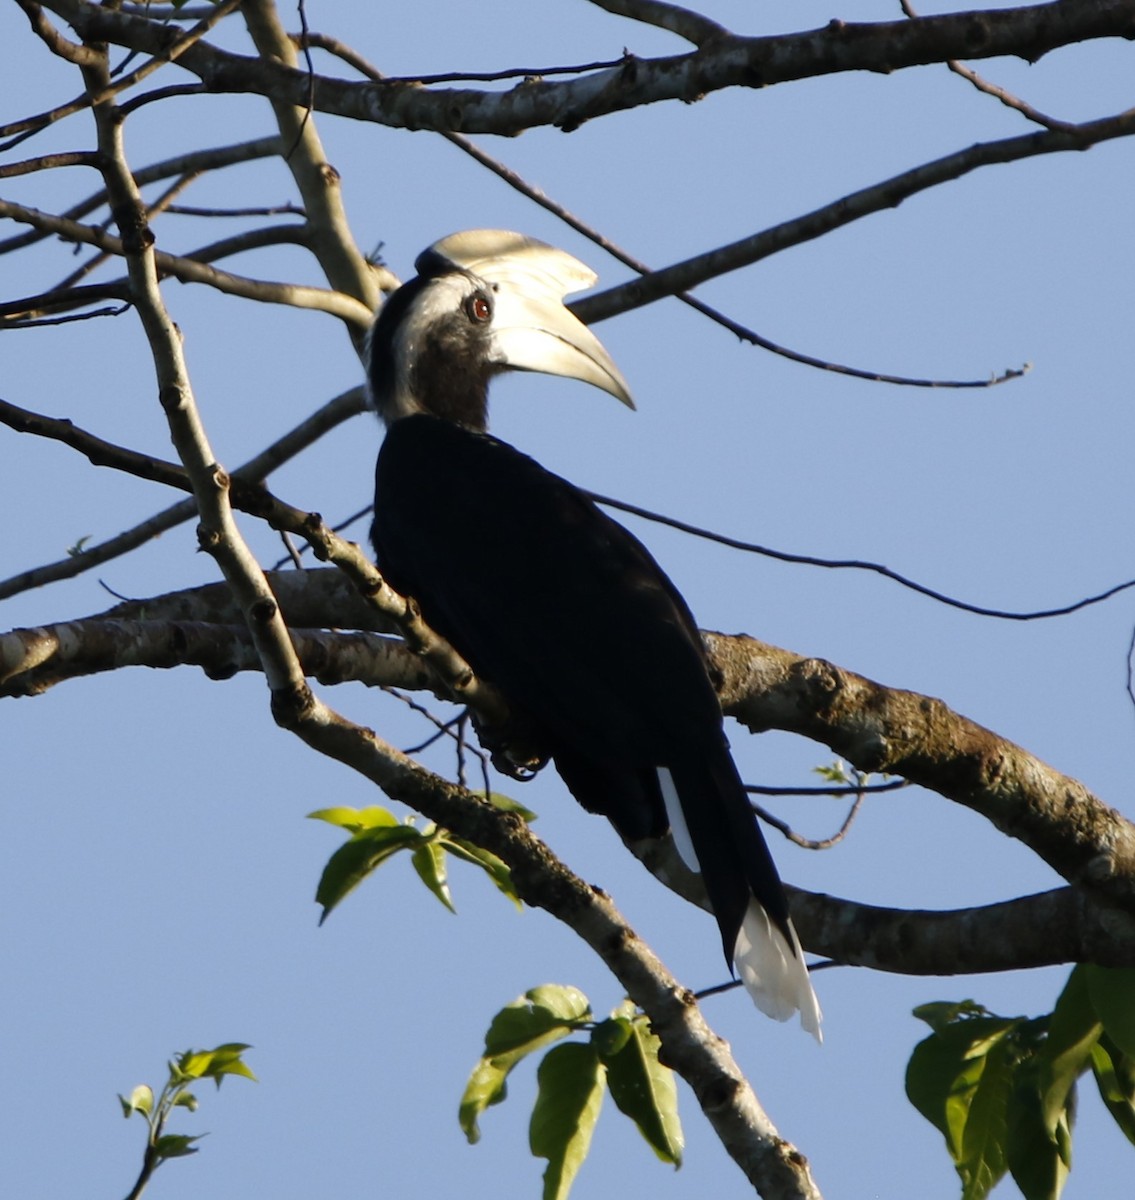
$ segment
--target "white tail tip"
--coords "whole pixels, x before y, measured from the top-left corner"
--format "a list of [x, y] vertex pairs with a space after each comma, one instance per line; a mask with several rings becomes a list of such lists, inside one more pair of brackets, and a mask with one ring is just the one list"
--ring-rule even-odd
[[765, 1014], [783, 1022], [799, 1011], [801, 1027], [822, 1044], [821, 1012], [795, 931], [791, 929], [791, 946], [780, 929], [773, 924], [762, 907], [753, 899], [749, 905], [735, 944], [733, 960], [738, 974], [757, 1007]]

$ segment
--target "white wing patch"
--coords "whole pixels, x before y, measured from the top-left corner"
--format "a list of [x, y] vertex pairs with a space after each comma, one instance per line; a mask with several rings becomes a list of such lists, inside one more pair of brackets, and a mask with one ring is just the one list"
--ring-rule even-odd
[[676, 787], [670, 769], [664, 766], [657, 766], [656, 772], [672, 836], [679, 855], [686, 867], [698, 875], [702, 872], [685, 819]]

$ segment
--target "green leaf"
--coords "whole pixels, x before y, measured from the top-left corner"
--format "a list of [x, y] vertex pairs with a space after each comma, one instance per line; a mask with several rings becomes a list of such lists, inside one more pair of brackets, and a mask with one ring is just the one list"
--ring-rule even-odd
[[[616, 1018], [602, 1023], [592, 1034], [592, 1044], [607, 1068], [607, 1086], [618, 1109], [634, 1121], [641, 1134], [662, 1161], [680, 1166], [684, 1147], [684, 1138], [678, 1114], [677, 1090], [673, 1073], [658, 1060], [659, 1041], [643, 1019]], [[615, 1026], [626, 1033], [619, 1046], [609, 1034], [602, 1034], [605, 1026]]]
[[962, 1200], [984, 1200], [1006, 1172], [1007, 1106], [1013, 1082], [1013, 1065], [1014, 1049], [1011, 1036], [1007, 1035], [994, 1043], [983, 1056], [984, 1065], [971, 1096], [961, 1137], [961, 1153], [955, 1164], [963, 1183]]
[[523, 909], [523, 904], [514, 884], [510, 870], [502, 860], [488, 851], [476, 846], [449, 832], [445, 832], [440, 835], [439, 840], [446, 850], [458, 858], [482, 869], [498, 889], [514, 902], [518, 909]]
[[566, 1200], [575, 1177], [588, 1152], [591, 1138], [602, 1106], [604, 1067], [593, 1048], [585, 1043], [570, 1043], [553, 1048], [545, 1055], [537, 1071], [538, 1092], [530, 1123], [529, 1140], [532, 1153], [549, 1161], [544, 1176], [543, 1200]]
[[513, 798], [499, 792], [490, 792], [486, 797], [488, 803], [500, 811], [514, 813], [521, 817], [528, 823], [534, 822], [538, 815], [532, 810]]
[[501, 1010], [494, 1018], [486, 1035], [484, 1055], [493, 1057], [522, 1050], [525, 1054], [543, 1044], [548, 1033], [564, 1036], [591, 1020], [590, 1005], [585, 995], [573, 986], [548, 984], [531, 989], [521, 997]]
[[374, 828], [399, 826], [403, 824], [396, 816], [381, 806], [372, 806], [362, 809], [358, 809], [345, 806], [337, 806], [314, 811], [308, 814], [308, 818], [320, 820], [355, 833]]
[[611, 1017], [597, 1024], [591, 1031], [590, 1040], [602, 1060], [607, 1063], [624, 1048], [632, 1036], [633, 1022], [633, 1015], [621, 1015], [618, 1010]]
[[851, 784], [851, 777], [845, 764], [842, 760], [837, 758], [831, 764], [818, 766], [812, 768], [813, 773], [817, 774], [826, 781], [834, 784], [847, 785]]
[[1119, 1127], [1129, 1141], [1135, 1144], [1135, 1062], [1123, 1054], [1110, 1040], [1104, 1037], [1093, 1046], [1091, 1051], [1093, 1072], [1101, 1098]]
[[963, 1020], [986, 1017], [997, 1020], [987, 1009], [971, 1000], [957, 1001], [928, 1002], [918, 1006], [912, 1010], [914, 1016], [928, 1024], [936, 1033], [959, 1023]]
[[201, 1135], [193, 1136], [174, 1134], [167, 1134], [160, 1137], [154, 1145], [155, 1152], [159, 1160], [181, 1157], [197, 1153], [197, 1148], [192, 1144], [200, 1139]]
[[488, 1107], [499, 1103], [506, 1097], [506, 1078], [517, 1062], [533, 1052], [567, 1036], [590, 1019], [590, 1006], [585, 996], [575, 988], [558, 985], [543, 985], [529, 991], [496, 1014], [486, 1034], [484, 1053], [470, 1076], [459, 1106], [459, 1124], [471, 1144], [481, 1137], [477, 1118]]
[[139, 1113], [148, 1118], [152, 1112], [153, 1108], [154, 1096], [152, 1088], [144, 1083], [135, 1087], [127, 1098], [119, 1094], [118, 1098], [123, 1110], [124, 1117], [128, 1118], [135, 1113]]
[[1009, 1099], [1006, 1156], [1010, 1172], [1026, 1200], [1058, 1200], [1067, 1178], [1071, 1164], [1071, 1128], [1075, 1092], [1074, 1087], [1069, 1091], [1066, 1106], [1060, 1114], [1053, 1130], [1049, 1131], [1042, 1095], [1040, 1059], [1033, 1059], [1020, 1065]]
[[250, 1048], [248, 1044], [238, 1043], [228, 1043], [207, 1051], [187, 1051], [178, 1058], [176, 1065], [177, 1076], [184, 1080], [204, 1078], [211, 1078], [220, 1086], [221, 1080], [227, 1075], [235, 1075], [256, 1081], [256, 1077], [242, 1059], [243, 1052]]
[[474, 1068], [468, 1080], [459, 1105], [458, 1117], [460, 1126], [470, 1144], [476, 1144], [480, 1139], [479, 1117], [488, 1107], [501, 1103], [507, 1096], [506, 1077], [513, 1064], [503, 1065], [492, 1059], [481, 1058]]
[[963, 1157], [963, 1135], [973, 1097], [985, 1066], [985, 1055], [1016, 1024], [1012, 1019], [967, 1014], [986, 1011], [967, 1002], [961, 1005], [923, 1005], [914, 1013], [938, 1030], [916, 1046], [909, 1061], [906, 1074], [906, 1092], [913, 1106], [945, 1136], [949, 1152], [956, 1165]]
[[456, 912], [448, 885], [444, 848], [437, 840], [429, 840], [414, 850], [411, 857], [412, 865], [422, 881], [444, 906], [452, 912]]
[[1135, 968], [1111, 968], [1089, 965], [1085, 968], [1091, 1001], [1108, 1035], [1125, 1056], [1135, 1059]]
[[1089, 1066], [1093, 1049], [1103, 1029], [1091, 999], [1087, 973], [1081, 965], [1072, 970], [1048, 1023], [1048, 1034], [1039, 1051], [1039, 1081], [1043, 1120], [1050, 1135], [1055, 1136], [1068, 1104], [1068, 1099], [1078, 1078]]
[[424, 837], [417, 829], [396, 822], [393, 826], [379, 825], [358, 833], [332, 854], [325, 867], [317, 888], [316, 901], [324, 907], [319, 923], [324, 921], [338, 904], [373, 871], [399, 850], [420, 844]]

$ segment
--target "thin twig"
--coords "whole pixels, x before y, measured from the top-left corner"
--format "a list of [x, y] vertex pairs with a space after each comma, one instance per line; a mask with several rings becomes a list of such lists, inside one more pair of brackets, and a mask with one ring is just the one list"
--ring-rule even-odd
[[[498, 725], [507, 718], [508, 708], [496, 689], [478, 677], [460, 654], [425, 623], [415, 603], [394, 590], [359, 547], [336, 536], [317, 513], [308, 513], [274, 497], [260, 482], [251, 483], [235, 474], [226, 477], [214, 464], [212, 473], [224, 476], [225, 506], [245, 511], [266, 521], [272, 529], [291, 531], [309, 542], [318, 560], [331, 563], [345, 573], [370, 606], [396, 626], [409, 646], [432, 668], [455, 702], [470, 706], [487, 725]], [[107, 466], [186, 491], [193, 487], [191, 472], [176, 464], [119, 447], [75, 427], [71, 422], [44, 417], [0, 401], [0, 420], [19, 430], [61, 441], [86, 455], [94, 465]], [[293, 670], [284, 655], [275, 662], [275, 679], [280, 682]], [[272, 671], [264, 664], [270, 687], [275, 690]], [[199, 512], [201, 499], [194, 491]], [[19, 580], [27, 586], [26, 575]], [[0, 599], [5, 589], [0, 584]]]
[[[85, 548], [80, 554], [24, 572], [0, 582], [0, 600], [63, 579], [72, 578], [123, 555], [197, 515], [192, 499], [176, 504], [106, 542]], [[339, 424], [364, 410], [365, 404], [364, 388], [358, 386], [340, 394], [233, 472], [234, 478], [256, 480], [265, 478]], [[13, 429], [63, 441], [84, 453], [120, 449], [82, 432], [66, 421], [56, 421], [0, 400], [0, 421]]]
[[[978, 90], [997, 99], [1006, 106], [1022, 114], [1029, 120], [1051, 130], [1069, 132], [1076, 128], [1074, 124], [1048, 116], [1000, 86], [992, 83], [975, 71], [956, 59], [946, 60], [947, 68], [967, 81]], [[903, 12], [911, 19], [918, 19], [918, 14], [908, 0], [899, 0]]]
[[789, 824], [778, 818], [758, 804], [752, 804], [753, 809], [760, 818], [783, 834], [792, 843], [802, 848], [815, 851], [829, 849], [844, 839], [859, 812], [866, 794], [866, 788], [855, 789], [855, 798], [843, 822], [837, 832], [824, 839], [808, 839], [795, 832]]
[[[198, 42], [221, 20], [239, 7], [241, 0], [220, 0], [217, 4], [191, 28], [184, 31], [176, 41], [164, 48], [163, 53], [152, 57], [133, 72], [105, 85], [101, 90], [93, 94], [89, 89], [74, 99], [45, 112], [0, 127], [0, 136], [16, 135], [0, 146], [0, 152], [4, 152], [44, 129], [73, 114], [108, 102], [159, 69], [173, 62]], [[73, 55], [74, 44], [58, 37], [45, 41], [52, 52], [70, 61], [76, 61]]]
[[[152, 203], [147, 205], [146, 217], [149, 222], [162, 212], [199, 176], [195, 174], [186, 174], [175, 179]], [[56, 292], [65, 292], [111, 257], [110, 253], [104, 250], [96, 254], [80, 267], [58, 282], [52, 290]]]
[[14, 178], [41, 171], [74, 166], [97, 167], [97, 160], [95, 155], [88, 151], [76, 151], [50, 154], [0, 166], [0, 179]]
[[[946, 388], [965, 387], [989, 387], [1024, 374], [1022, 370], [1012, 370], [981, 380], [959, 381], [920, 379], [849, 366], [796, 351], [773, 341], [731, 318], [687, 292], [679, 292], [675, 298], [729, 331], [741, 340], [784, 358], [811, 367], [870, 381], [906, 386]], [[644, 276], [652, 274], [649, 267], [587, 223], [465, 136], [457, 133], [442, 132], [444, 138], [528, 199], [544, 209], [631, 269]], [[319, 47], [348, 63], [369, 79], [380, 82], [387, 79], [380, 70], [352, 48], [327, 35], [307, 33], [296, 38], [297, 43]]]
[[590, 2], [610, 13], [666, 30], [699, 47], [733, 36], [728, 29], [697, 12], [660, 0], [590, 0]]
[[[368, 329], [373, 319], [373, 312], [368, 306], [346, 294], [328, 289], [255, 279], [227, 272], [195, 260], [158, 251], [154, 256], [160, 275], [173, 277], [181, 281], [207, 284], [224, 293], [265, 302], [325, 312], [341, 319], [349, 326], [362, 330]], [[121, 239], [97, 228], [0, 199], [0, 216], [9, 217], [38, 229], [99, 248], [120, 256], [124, 253]]]
[[120, 316], [131, 310], [131, 303], [124, 303], [115, 307], [105, 307], [82, 313], [76, 313], [55, 317], [29, 317], [7, 320], [0, 324], [0, 328], [10, 330], [57, 326], [99, 318]]
[[[135, 172], [135, 179], [140, 187], [177, 175], [197, 173], [245, 163], [280, 153], [280, 140], [277, 135], [237, 144], [184, 153], [152, 164]], [[105, 192], [100, 189], [61, 214], [65, 219], [78, 220], [104, 205], [106, 201]], [[47, 231], [32, 229], [25, 233], [0, 241], [0, 254], [9, 253], [54, 235]]]
[[482, 771], [486, 771], [491, 757], [479, 747], [470, 747], [465, 736], [465, 725], [468, 719], [468, 711], [464, 710], [447, 720], [440, 718], [428, 708], [395, 687], [385, 686], [381, 690], [406, 705], [413, 712], [423, 717], [435, 727], [435, 733], [420, 744], [402, 751], [408, 755], [417, 755], [443, 738], [450, 738], [454, 741], [456, 756], [456, 775], [459, 787], [466, 788], [465, 754], [468, 749], [481, 761]]
[[1065, 616], [1104, 601], [1135, 586], [1135, 579], [1127, 580], [1097, 593], [1058, 607], [1029, 611], [1015, 611], [992, 608], [963, 601], [919, 583], [883, 565], [866, 560], [848, 559], [831, 559], [776, 550], [763, 545], [717, 533], [671, 517], [622, 501], [590, 492], [589, 496], [599, 504], [729, 547], [787, 563], [835, 569], [850, 569], [875, 573], [942, 604], [977, 615], [1016, 621], [1029, 621]]
[[777, 797], [831, 797], [854, 796], [861, 793], [874, 794], [881, 794], [901, 790], [911, 786], [908, 780], [899, 779], [876, 784], [833, 786], [793, 786], [745, 784], [745, 791], [750, 794]]
[[1134, 709], [1135, 707], [1135, 627], [1133, 627], [1127, 653], [1127, 667], [1126, 690]]
[[224, 208], [170, 204], [165, 210], [171, 215], [208, 218], [234, 218], [267, 217], [286, 215], [304, 217], [305, 213], [301, 207], [290, 202], [285, 202], [279, 205]]
[[[1014, 162], [1046, 154], [1079, 151], [1108, 140], [1135, 135], [1135, 108], [1076, 126], [1070, 131], [1046, 130], [1025, 135], [976, 144], [885, 179], [800, 216], [724, 246], [718, 247], [631, 282], [592, 295], [568, 306], [587, 325], [673, 295], [797, 245], [801, 245], [872, 214], [896, 206], [912, 196], [985, 167]], [[1005, 378], [1014, 378], [1019, 372], [1007, 372]], [[986, 381], [961, 386], [986, 386]]]

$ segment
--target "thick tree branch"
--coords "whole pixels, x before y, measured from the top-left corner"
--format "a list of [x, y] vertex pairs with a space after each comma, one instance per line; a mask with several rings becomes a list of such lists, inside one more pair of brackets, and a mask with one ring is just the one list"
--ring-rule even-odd
[[[778, 728], [825, 744], [861, 770], [901, 776], [981, 813], [1003, 832], [1025, 843], [1067, 880], [1129, 913], [1135, 910], [1135, 827], [1075, 780], [1056, 771], [1021, 748], [952, 711], [940, 701], [908, 691], [886, 688], [834, 665], [797, 655], [747, 637], [706, 633], [706, 643], [722, 678], [721, 698], [724, 710], [754, 731]], [[279, 596], [288, 622], [301, 626], [377, 628], [331, 573], [312, 571], [279, 575], [281, 582], [290, 578], [292, 593]], [[185, 598], [141, 602], [146, 612], [163, 619], [200, 619], [200, 609], [184, 609]], [[233, 618], [219, 593], [209, 594], [209, 618], [232, 624]], [[137, 608], [119, 606], [112, 614], [121, 618], [137, 614]]]
[[[807, 949], [839, 963], [910, 975], [980, 973], [1082, 961], [1114, 966], [1135, 966], [1135, 916], [1083, 891], [1067, 888], [997, 904], [947, 911], [893, 909], [790, 889], [794, 919]], [[224, 679], [240, 671], [260, 671], [260, 660], [226, 584], [121, 605], [102, 616], [0, 635], [0, 696], [35, 695], [66, 679], [134, 666], [162, 669], [188, 665], [201, 667], [210, 678]], [[297, 628], [297, 620], [317, 621], [330, 606], [339, 625], [373, 620], [374, 613], [334, 573], [318, 571], [320, 588], [311, 587], [310, 573], [282, 572], [268, 578], [292, 631], [292, 638], [306, 674], [328, 686], [347, 681], [447, 694], [443, 683], [402, 640], [368, 633]], [[699, 880], [684, 869], [668, 843], [647, 843], [630, 847], [653, 872], [694, 904], [709, 907]]]
[[[1031, 62], [1060, 47], [1096, 38], [1135, 38], [1135, 0], [1060, 0], [1004, 10], [966, 12], [875, 24], [832, 23], [820, 30], [771, 37], [722, 39], [686, 55], [648, 60], [627, 58], [622, 66], [568, 81], [527, 80], [506, 92], [416, 87], [402, 83], [374, 84], [315, 77], [275, 62], [233, 54], [201, 41], [183, 51], [177, 62], [215, 92], [254, 93], [303, 108], [311, 98], [315, 110], [400, 128], [514, 135], [541, 124], [572, 130], [589, 119], [665, 100], [694, 101], [711, 92], [731, 87], [755, 87], [848, 71], [891, 71], [949, 60], [1012, 56]], [[46, 0], [44, 6], [66, 20], [86, 40], [107, 41], [158, 56], [166, 52], [182, 31], [161, 22], [110, 10], [83, 0]]]
[[[197, 665], [212, 679], [227, 679], [240, 672], [261, 671], [260, 658], [245, 625], [184, 620], [124, 619], [96, 619], [92, 618], [0, 634], [0, 696], [28, 696], [41, 694], [63, 681], [136, 666], [158, 669]], [[369, 685], [417, 690], [430, 689], [445, 698], [444, 684], [402, 640], [370, 633], [347, 633], [291, 628], [291, 637], [305, 674], [326, 685], [358, 680]]]
[[[1135, 914], [1118, 909], [1107, 900], [1071, 887], [986, 905], [952, 910], [928, 910], [882, 907], [787, 886], [793, 919], [805, 949], [841, 964], [907, 975], [950, 975], [998, 972], [1077, 962], [1091, 962], [1107, 966], [1135, 966]], [[629, 849], [657, 879], [693, 904], [711, 912], [702, 881], [686, 867], [669, 837], [627, 843]]]
[[1135, 912], [1135, 826], [1090, 793], [1081, 783], [1058, 772], [1013, 743], [951, 711], [942, 701], [904, 690], [886, 688], [825, 661], [798, 655], [749, 638], [708, 634], [707, 643], [724, 676], [723, 707], [753, 731], [777, 728], [821, 741], [862, 771], [899, 775], [981, 813], [1001, 831], [1027, 845], [1066, 880], [1131, 912]]
[[[722, 700], [724, 709], [755, 731], [773, 728], [794, 732], [825, 744], [861, 770], [899, 775], [983, 814], [1000, 830], [1026, 844], [1070, 883], [1084, 886], [1129, 911], [1135, 911], [1135, 828], [1078, 782], [1052, 769], [1019, 747], [951, 711], [942, 702], [910, 692], [886, 688], [831, 664], [797, 655], [749, 638], [707, 634], [707, 644], [723, 675]], [[343, 624], [343, 615], [328, 611], [323, 621], [304, 620], [304, 624]], [[386, 611], [397, 616], [396, 600]], [[453, 679], [442, 665], [443, 677]]]
[[1075, 888], [1065, 888], [993, 904], [947, 911], [909, 910], [880, 907], [789, 888], [792, 914], [802, 940], [810, 951], [843, 964], [908, 975], [956, 975], [1027, 969], [1076, 962], [1090, 962], [1108, 966], [1135, 967], [1135, 917]]
[[605, 894], [571, 873], [515, 814], [504, 813], [426, 771], [369, 731], [350, 724], [313, 699], [289, 712], [276, 703], [276, 718], [319, 752], [344, 763], [432, 821], [493, 852], [508, 865], [519, 892], [528, 904], [544, 909], [574, 930], [608, 967], [635, 1004], [645, 1012], [662, 1044], [660, 1056], [688, 1083], [724, 1147], [765, 1200], [821, 1200], [803, 1155], [780, 1137], [724, 1043], [705, 1022], [692, 994], [680, 986], [628, 925]]
[[[834, 909], [817, 911], [815, 899], [800, 924], [808, 948], [846, 962], [911, 973], [1008, 969], [1041, 961], [1126, 961], [1131, 941], [1135, 868], [1130, 853], [1135, 829], [1076, 782], [928, 697], [879, 686], [851, 673], [744, 637], [706, 634], [707, 644], [722, 671], [724, 708], [753, 729], [780, 728], [822, 741], [862, 769], [898, 774], [974, 809], [1032, 848], [1062, 874], [1085, 889], [1084, 908], [1062, 910], [1065, 933], [1045, 945], [1030, 935], [1026, 920], [1007, 909], [1004, 921], [1019, 921], [1014, 935], [981, 945], [970, 932], [988, 915], [891, 913], [833, 900]], [[37, 691], [71, 675], [129, 665], [166, 666], [193, 661], [218, 676], [254, 665], [238, 656], [227, 631], [211, 644], [203, 623], [230, 626], [241, 616], [224, 587], [218, 586], [120, 605], [98, 618], [37, 631], [20, 631], [0, 641], [5, 695]], [[391, 628], [335, 572], [311, 571], [274, 573], [271, 586], [292, 628]], [[372, 665], [362, 657], [370, 643], [347, 638], [340, 652], [335, 636], [305, 633], [305, 656], [326, 683], [349, 679], [445, 692], [419, 658], [378, 640]], [[633, 848], [670, 884], [699, 903], [699, 890], [658, 847]], [[107, 622], [127, 622], [132, 637], [115, 660], [106, 636]], [[910, 936], [916, 931], [930, 939], [920, 954]]]
[[[319, 514], [302, 511], [276, 498], [258, 481], [225, 474], [220, 485], [230, 506], [264, 519], [271, 527], [305, 538], [319, 561], [332, 563], [348, 576], [360, 592], [382, 617], [394, 623], [413, 650], [429, 663], [448, 690], [448, 697], [468, 706], [486, 726], [498, 726], [507, 720], [507, 707], [495, 688], [477, 677], [462, 657], [424, 622], [415, 602], [395, 592], [358, 545], [341, 538], [326, 526]], [[58, 440], [85, 454], [94, 465], [107, 466], [172, 487], [194, 491], [199, 510], [200, 500], [190, 469], [108, 443], [65, 421], [32, 414], [0, 400], [0, 420], [19, 430]]]

